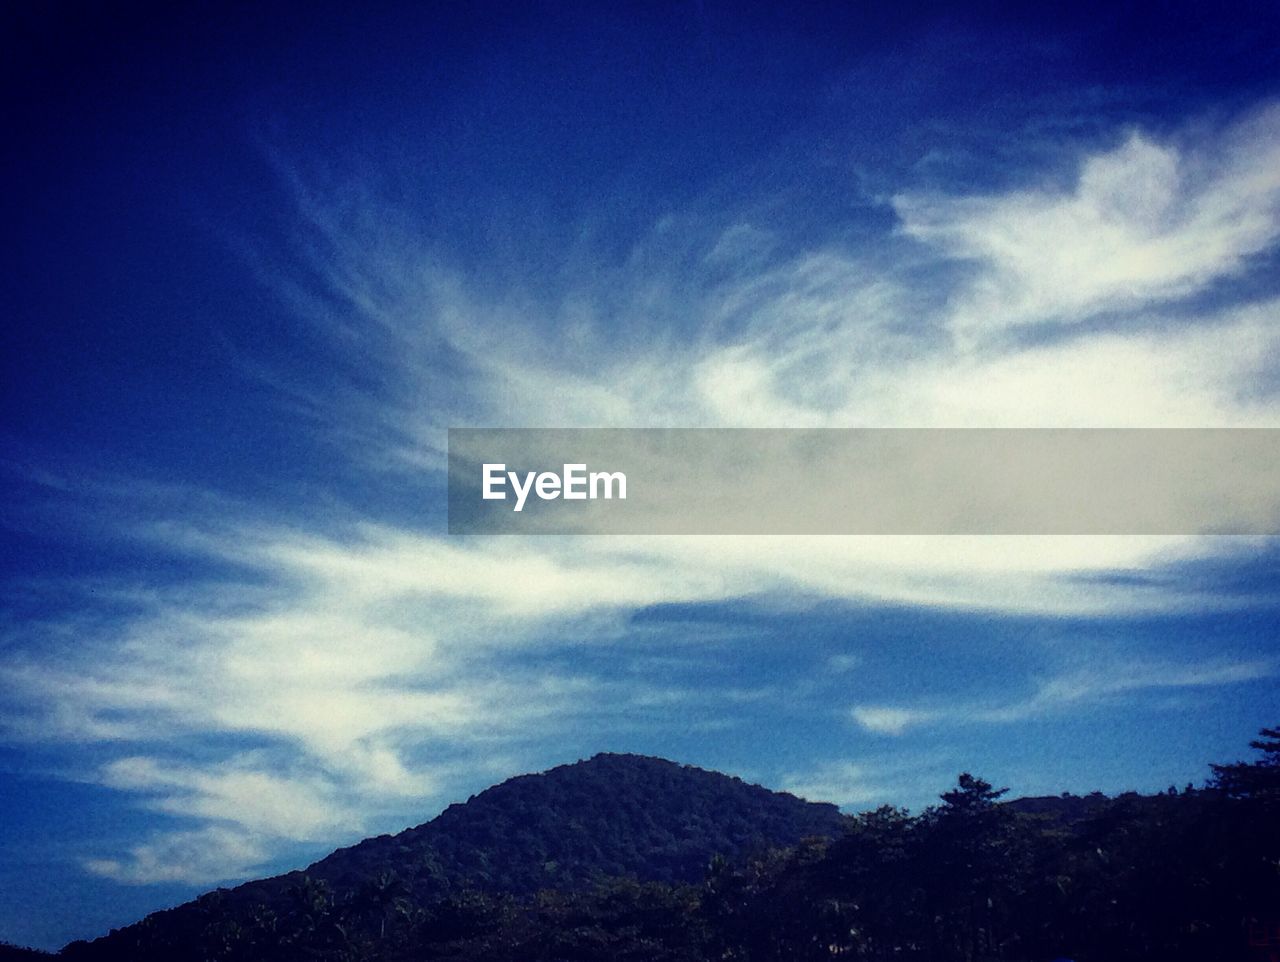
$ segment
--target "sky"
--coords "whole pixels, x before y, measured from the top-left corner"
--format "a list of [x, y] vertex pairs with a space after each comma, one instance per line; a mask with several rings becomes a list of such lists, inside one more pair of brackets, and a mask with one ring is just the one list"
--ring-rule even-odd
[[417, 824], [500, 779], [609, 751], [658, 754], [859, 811], [889, 802], [920, 811], [968, 770], [1018, 795], [1161, 790], [1205, 782], [1209, 763], [1240, 759], [1258, 728], [1280, 722], [1280, 548], [1272, 538], [1072, 536], [833, 537], [449, 537], [445, 517], [445, 440], [448, 427], [1280, 427], [1280, 16], [1268, 5], [865, 4], [792, 9], [706, 2], [686, 4], [369, 5], [149, 11], [57, 3], [6, 14], [6, 267], [0, 379], [0, 940], [49, 947], [96, 935], [214, 887], [303, 866], [341, 845]]

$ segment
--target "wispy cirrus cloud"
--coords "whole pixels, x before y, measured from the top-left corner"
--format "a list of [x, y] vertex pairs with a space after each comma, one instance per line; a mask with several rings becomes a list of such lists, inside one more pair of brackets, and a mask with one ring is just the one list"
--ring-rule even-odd
[[961, 291], [949, 325], [966, 338], [1034, 322], [1081, 323], [1102, 312], [1121, 311], [1177, 300], [1249, 269], [1249, 259], [1275, 245], [1280, 213], [1280, 109], [1271, 104], [1211, 136], [1189, 143], [1162, 142], [1135, 130], [1115, 149], [1086, 158], [1071, 188], [1035, 187], [992, 196], [933, 197], [902, 193], [893, 199], [903, 233], [953, 257], [976, 262], [980, 269]]
[[1277, 674], [1277, 662], [1269, 659], [1215, 660], [1196, 663], [1124, 662], [1070, 671], [1037, 681], [1030, 697], [999, 703], [968, 701], [913, 707], [881, 705], [857, 705], [850, 710], [851, 717], [858, 726], [872, 733], [900, 736], [912, 729], [931, 725], [980, 724], [1011, 724], [1079, 709], [1095, 709], [1107, 700], [1150, 690], [1223, 687], [1270, 678]]
[[[1139, 131], [1080, 159], [1070, 185], [970, 196], [896, 194], [897, 225], [864, 244], [828, 238], [797, 246], [759, 213], [661, 221], [620, 262], [579, 250], [556, 284], [500, 285], [468, 278], [412, 216], [364, 186], [319, 192], [283, 163], [295, 206], [296, 259], [258, 257], [259, 278], [300, 316], [324, 365], [244, 364], [369, 487], [411, 476], [438, 495], [445, 427], [466, 424], [597, 426], [1231, 426], [1279, 424], [1280, 300], [1189, 304], [1186, 298], [1238, 277], [1280, 236], [1277, 110], [1269, 106], [1228, 126], [1164, 139]], [[568, 644], [629, 644], [624, 619], [646, 606], [719, 602], [893, 604], [1054, 618], [1236, 605], [1189, 579], [1107, 580], [1113, 572], [1172, 572], [1189, 559], [1248, 557], [1258, 542], [1181, 538], [745, 538], [446, 539], [431, 525], [357, 517], [349, 526], [276, 520], [268, 510], [196, 498], [151, 515], [134, 510], [130, 539], [220, 573], [136, 594], [127, 616], [25, 626], [30, 636], [0, 654], [5, 730], [14, 738], [94, 745], [93, 777], [150, 807], [204, 825], [166, 830], [91, 869], [122, 881], [221, 879], [249, 873], [283, 843], [362, 823], [369, 812], [408, 800], [440, 802], [458, 765], [480, 766], [611, 712], [697, 691], [696, 684], [635, 678], [635, 690], [531, 657]], [[1116, 662], [1115, 671], [1008, 680], [1034, 689], [1028, 698], [976, 705], [858, 705], [852, 718], [866, 731], [901, 735], [943, 720], [1017, 721], [1143, 690], [1233, 684], [1271, 672], [1261, 661], [1230, 660], [1180, 666]], [[894, 797], [884, 769], [844, 763], [786, 780], [791, 789], [852, 804]], [[244, 755], [243, 745], [197, 756], [189, 742], [231, 737], [267, 741], [282, 763]], [[1020, 340], [1003, 335], [1028, 325], [1059, 326], [1053, 337]], [[132, 496], [124, 486], [93, 495], [109, 508]], [[831, 666], [856, 677], [856, 658]], [[714, 704], [741, 706], [729, 691]]]
[[270, 841], [237, 829], [215, 824], [192, 830], [181, 830], [163, 833], [151, 840], [130, 847], [123, 858], [87, 859], [84, 866], [92, 873], [127, 884], [147, 884], [166, 881], [199, 884], [249, 877], [271, 854]]
[[[1069, 185], [1017, 187], [995, 194], [921, 195], [905, 189], [889, 199], [899, 224], [873, 244], [825, 241], [800, 247], [759, 241], [777, 234], [754, 213], [663, 219], [619, 263], [577, 250], [554, 295], [469, 282], [397, 208], [360, 189], [323, 200], [313, 191], [295, 187], [313, 241], [305, 246], [304, 268], [321, 287], [325, 310], [306, 300], [294, 305], [319, 339], [362, 361], [335, 396], [296, 371], [276, 383], [305, 400], [317, 423], [382, 463], [439, 466], [445, 426], [483, 423], [516, 426], [1255, 426], [1276, 424], [1277, 300], [1183, 306], [1189, 297], [1242, 277], [1280, 235], [1280, 107], [1266, 105], [1230, 123], [1164, 137], [1133, 130], [1114, 148], [1080, 152]], [[1010, 344], [1001, 335], [1013, 329], [1048, 324], [1058, 329], [1054, 338]], [[280, 267], [263, 273], [264, 282], [296, 303], [294, 276]]]
[[238, 757], [209, 770], [186, 767], [144, 756], [127, 756], [108, 763], [102, 771], [103, 784], [117, 789], [155, 795], [155, 808], [168, 813], [235, 824], [266, 836], [303, 840], [316, 838], [352, 822], [352, 814], [334, 797], [333, 786], [322, 778], [284, 775], [268, 765], [266, 758]]

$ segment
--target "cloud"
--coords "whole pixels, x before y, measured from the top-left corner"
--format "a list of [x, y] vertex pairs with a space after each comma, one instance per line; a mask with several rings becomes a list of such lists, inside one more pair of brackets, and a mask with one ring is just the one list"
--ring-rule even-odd
[[313, 842], [355, 835], [364, 829], [364, 813], [372, 798], [397, 790], [430, 794], [435, 788], [421, 773], [409, 774], [394, 754], [375, 748], [355, 766], [344, 766], [342, 758], [321, 765], [280, 751], [242, 753], [229, 759], [199, 762], [142, 756], [123, 756], [103, 765], [97, 779], [103, 786], [140, 796], [144, 806], [202, 828], [155, 829], [147, 842], [131, 847], [123, 858], [87, 860], [84, 866], [93, 873], [132, 884], [172, 881], [202, 884], [248, 875], [284, 842]]
[[814, 772], [806, 774], [789, 774], [782, 779], [783, 790], [812, 801], [834, 801], [842, 805], [854, 805], [871, 802], [883, 793], [883, 789], [874, 782], [872, 775], [865, 766], [846, 761], [826, 764]]
[[852, 711], [853, 718], [860, 726], [869, 731], [880, 734], [901, 735], [910, 727], [929, 721], [935, 717], [934, 713], [922, 710], [877, 706], [857, 706]]
[[143, 756], [131, 756], [114, 760], [102, 770], [102, 783], [113, 788], [155, 796], [154, 807], [167, 813], [232, 824], [254, 835], [293, 840], [320, 839], [340, 828], [349, 828], [357, 819], [337, 798], [331, 782], [320, 776], [287, 776], [252, 763], [254, 759], [242, 758], [221, 762], [211, 769], [191, 768]]
[[961, 292], [950, 324], [960, 335], [975, 337], [1011, 326], [1051, 321], [1080, 323], [1102, 312], [1126, 310], [1187, 297], [1219, 279], [1239, 275], [1249, 268], [1249, 259], [1272, 246], [1280, 234], [1280, 108], [1271, 105], [1197, 144], [1160, 143], [1135, 130], [1115, 149], [1084, 158], [1072, 189], [1026, 188], [999, 195], [950, 197], [900, 194], [893, 200], [904, 234], [955, 258], [973, 261], [979, 266], [972, 282]]
[[923, 806], [936, 799], [938, 784], [945, 784], [950, 774], [947, 761], [942, 754], [861, 760], [839, 759], [820, 763], [809, 770], [784, 774], [781, 780], [781, 789], [811, 801], [833, 802], [844, 808], [865, 810], [884, 804]]
[[[305, 266], [342, 310], [298, 306], [318, 337], [362, 361], [358, 373], [305, 387], [307, 372], [293, 372], [285, 388], [312, 397], [316, 421], [339, 435], [342, 454], [385, 466], [440, 467], [444, 427], [477, 424], [520, 426], [1257, 426], [1278, 424], [1276, 393], [1280, 301], [1183, 307], [1187, 297], [1246, 274], [1280, 234], [1280, 108], [1269, 105], [1218, 130], [1195, 126], [1163, 139], [1135, 130], [1113, 149], [1081, 155], [1073, 186], [1022, 188], [976, 197], [900, 193], [892, 199], [900, 230], [869, 244], [743, 245], [743, 238], [779, 234], [736, 216], [681, 220], [678, 230], [661, 221], [621, 265], [580, 250], [555, 295], [538, 299], [526, 289], [474, 284], [442, 258], [427, 229], [404, 229], [405, 214], [363, 193], [324, 204], [310, 191], [300, 200], [316, 238]], [[1054, 338], [1022, 342], [985, 338], [1027, 325], [1055, 326]], [[293, 290], [291, 277], [276, 270], [265, 282]]]
[[[571, 645], [628, 646], [627, 617], [648, 606], [749, 600], [759, 606], [873, 602], [1059, 617], [1238, 606], [1175, 574], [1187, 560], [1249, 558], [1262, 542], [1205, 538], [444, 538], [432, 521], [392, 523], [360, 508], [362, 492], [414, 483], [424, 504], [439, 498], [445, 427], [473, 424], [593, 426], [1279, 426], [1280, 301], [1181, 303], [1243, 273], [1278, 237], [1276, 107], [1223, 129], [1162, 138], [1138, 131], [1083, 159], [1069, 188], [1021, 188], [980, 197], [896, 195], [901, 228], [857, 244], [840, 236], [798, 244], [783, 224], [763, 224], [740, 213], [660, 222], [620, 260], [579, 250], [562, 276], [526, 285], [469, 280], [465, 264], [450, 264], [427, 227], [365, 187], [319, 192], [282, 163], [296, 206], [298, 260], [253, 254], [257, 276], [304, 320], [305, 338], [328, 363], [267, 366], [244, 350], [246, 370], [276, 386], [285, 415], [320, 439], [356, 478], [346, 524], [281, 518], [267, 508], [191, 491], [144, 507], [155, 488], [71, 482], [136, 549], [192, 563], [185, 585], [117, 585], [116, 607], [28, 624], [0, 650], [0, 724], [13, 738], [90, 746], [96, 777], [147, 806], [206, 825], [161, 835], [91, 868], [112, 878], [213, 880], [248, 874], [284, 841], [316, 837], [393, 805], [431, 806], [495, 756], [517, 766], [533, 744], [690, 686], [637, 674], [633, 691], [543, 657]], [[1029, 698], [991, 705], [895, 706], [877, 700], [854, 708], [855, 723], [888, 735], [946, 720], [1011, 721], [1153, 688], [1226, 684], [1271, 670], [1255, 663], [1193, 665], [1117, 664], [1109, 674], [1065, 673], [1042, 683]], [[852, 803], [893, 795], [863, 767], [844, 766], [791, 777], [795, 789]], [[1003, 338], [1025, 325], [1061, 328], [1051, 337]], [[243, 753], [246, 741], [269, 744], [270, 762]], [[1107, 578], [1137, 572], [1168, 578]]]
[[[756, 604], [810, 605], [813, 599], [880, 600], [1051, 613], [1214, 602], [1159, 586], [1146, 597], [1126, 582], [1110, 586], [1063, 579], [1062, 574], [1145, 569], [1204, 551], [1197, 539], [1110, 539], [690, 538], [470, 539], [460, 545], [380, 526], [363, 527], [357, 535], [321, 537], [284, 527], [218, 530], [212, 522], [200, 525], [201, 538], [173, 541], [234, 562], [252, 589], [236, 604], [237, 583], [221, 580], [172, 598], [163, 591], [134, 599], [137, 615], [50, 628], [77, 643], [42, 642], [43, 659], [11, 653], [0, 661], [9, 734], [31, 742], [96, 744], [104, 783], [170, 815], [202, 821], [217, 832], [163, 831], [119, 858], [93, 863], [93, 871], [134, 882], [185, 879], [197, 883], [246, 873], [285, 842], [359, 831], [371, 811], [408, 810], [426, 817], [460, 781], [501, 754], [516, 771], [529, 747], [576, 732], [645, 723], [635, 712], [666, 712], [675, 691], [681, 718], [711, 731], [748, 711], [742, 700], [761, 693], [701, 690], [641, 673], [619, 680], [530, 657], [590, 643], [626, 651], [632, 641], [622, 622], [639, 607], [670, 601], [702, 603], [749, 598]], [[922, 725], [921, 710], [871, 705], [860, 720], [885, 732]], [[217, 740], [245, 738], [271, 745], [269, 758], [219, 751]], [[210, 752], [193, 757], [190, 746], [209, 743]], [[863, 801], [850, 782], [842, 799]], [[696, 628], [685, 643], [700, 644]]]
[[87, 859], [84, 867], [94, 874], [128, 884], [145, 884], [166, 881], [205, 884], [248, 877], [269, 854], [269, 848], [263, 841], [236, 829], [214, 825], [195, 830], [169, 833], [149, 842], [130, 847], [127, 859]]
[[1265, 659], [1239, 660], [1221, 660], [1184, 664], [1143, 661], [1116, 662], [1108, 665], [1098, 664], [1039, 680], [1031, 697], [1000, 703], [962, 702], [924, 708], [877, 705], [859, 705], [850, 710], [853, 719], [863, 729], [878, 734], [903, 735], [911, 728], [930, 725], [981, 724], [1009, 724], [1048, 716], [1086, 705], [1095, 707], [1111, 698], [1148, 690], [1229, 686], [1274, 677], [1277, 667], [1274, 661]]
[[860, 655], [843, 653], [830, 656], [826, 663], [827, 670], [833, 673], [844, 673], [853, 671], [861, 665], [863, 660]]
[[1095, 665], [1042, 681], [1034, 695], [1027, 700], [975, 711], [972, 716], [975, 720], [991, 722], [1015, 722], [1060, 710], [1077, 704], [1097, 702], [1107, 698], [1152, 689], [1217, 687], [1254, 681], [1274, 676], [1276, 664], [1265, 658], [1243, 661], [1218, 660], [1186, 664], [1134, 661], [1117, 663], [1107, 666]]

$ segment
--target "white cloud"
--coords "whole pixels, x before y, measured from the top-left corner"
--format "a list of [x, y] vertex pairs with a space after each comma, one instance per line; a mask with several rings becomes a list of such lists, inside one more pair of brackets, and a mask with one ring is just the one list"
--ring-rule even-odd
[[[833, 242], [787, 257], [767, 226], [705, 228], [704, 257], [664, 257], [672, 237], [660, 225], [622, 265], [583, 261], [553, 297], [466, 283], [440, 263], [428, 237], [369, 194], [329, 200], [298, 187], [308, 272], [323, 279], [323, 291], [259, 264], [264, 279], [305, 318], [338, 367], [264, 374], [373, 486], [392, 472], [439, 475], [445, 426], [473, 423], [582, 426], [1279, 426], [1280, 300], [1174, 314], [1173, 303], [1243, 270], [1280, 232], [1278, 112], [1272, 107], [1212, 138], [1132, 135], [1119, 148], [1083, 158], [1075, 184], [975, 198], [899, 196], [895, 205], [915, 251], [896, 259], [901, 236], [856, 249]], [[112, 877], [217, 879], [248, 873], [280, 839], [306, 837], [396, 799], [443, 796], [451, 772], [435, 755], [478, 765], [496, 750], [565, 729], [629, 701], [585, 678], [517, 659], [555, 645], [592, 619], [590, 637], [626, 645], [626, 631], [594, 631], [648, 605], [737, 599], [877, 601], [1037, 614], [1101, 614], [1237, 604], [1169, 579], [1145, 585], [1104, 575], [1161, 570], [1188, 560], [1249, 555], [1258, 542], [1183, 538], [450, 538], [371, 523], [338, 534], [275, 524], [251, 506], [169, 499], [173, 512], [145, 531], [153, 548], [233, 565], [245, 578], [139, 593], [134, 616], [51, 626], [32, 648], [59, 652], [58, 659], [0, 654], [7, 730], [25, 737], [100, 743], [107, 782], [169, 812], [209, 821], [207, 828], [159, 838], [93, 868]], [[1105, 678], [1061, 675], [1025, 701], [954, 709], [868, 704], [852, 716], [865, 728], [891, 734], [962, 714], [995, 722], [1146, 688], [1226, 683], [1264, 669], [1229, 664], [1132, 669], [1127, 688]], [[278, 772], [232, 754], [197, 763], [177, 752], [182, 740], [228, 735], [261, 738], [292, 762]], [[791, 784], [851, 803], [879, 791], [864, 769], [850, 763]], [[1064, 328], [1031, 344], [984, 336], [1049, 320]], [[957, 288], [939, 291], [956, 256], [974, 261]], [[116, 505], [129, 492], [94, 493]]]
[[829, 763], [813, 773], [786, 775], [782, 782], [783, 790], [812, 801], [832, 801], [842, 805], [855, 805], [874, 801], [882, 791], [865, 766], [847, 761]]
[[974, 711], [971, 716], [977, 721], [1012, 722], [1049, 713], [1080, 703], [1096, 702], [1109, 697], [1152, 689], [1218, 687], [1268, 678], [1275, 674], [1276, 666], [1271, 660], [1255, 659], [1243, 661], [1219, 660], [1185, 664], [1139, 661], [1119, 662], [1105, 666], [1096, 664], [1042, 681], [1032, 697], [1024, 701]]
[[881, 706], [856, 706], [851, 712], [854, 719], [859, 725], [869, 731], [880, 734], [901, 735], [910, 727], [932, 720], [936, 716], [932, 712], [924, 710]]
[[893, 200], [905, 233], [954, 257], [977, 261], [980, 269], [959, 300], [951, 322], [957, 331], [969, 337], [1015, 325], [1048, 321], [1080, 322], [1103, 311], [1131, 310], [1150, 303], [1175, 300], [1204, 289], [1214, 280], [1246, 271], [1249, 258], [1273, 245], [1280, 234], [1280, 109], [1272, 106], [1220, 133], [1211, 140], [1184, 147], [1157, 142], [1137, 131], [1116, 149], [1084, 158], [1074, 189], [1033, 188], [985, 197], [930, 197], [902, 194]]
[[156, 797], [153, 806], [165, 812], [235, 825], [253, 835], [292, 840], [311, 840], [331, 835], [336, 829], [349, 828], [357, 821], [353, 813], [342, 804], [328, 779], [318, 776], [289, 776], [261, 767], [262, 759], [236, 758], [209, 768], [193, 768], [142, 756], [133, 756], [116, 759], [102, 769], [103, 785]]
[[196, 830], [169, 833], [130, 848], [127, 859], [87, 859], [84, 864], [87, 871], [127, 884], [145, 884], [165, 881], [205, 884], [247, 877], [269, 854], [269, 848], [262, 840], [237, 829], [213, 825]]
[[864, 659], [861, 656], [854, 654], [842, 654], [831, 655], [827, 660], [827, 670], [834, 673], [844, 673], [853, 671], [861, 665]]
[[931, 705], [926, 708], [878, 705], [856, 706], [850, 711], [858, 726], [874, 733], [900, 735], [912, 727], [934, 724], [1007, 724], [1043, 717], [1086, 706], [1094, 707], [1110, 698], [1148, 690], [1226, 686], [1273, 677], [1277, 667], [1273, 661], [1261, 659], [1239, 661], [1221, 660], [1183, 664], [1142, 661], [1119, 661], [1109, 664], [1096, 664], [1041, 680], [1030, 697], [994, 704], [964, 700], [946, 705]]
[[947, 758], [939, 754], [858, 760], [838, 759], [821, 763], [809, 770], [784, 774], [781, 779], [781, 789], [811, 801], [832, 802], [846, 809], [865, 810], [884, 804], [923, 806], [936, 800], [937, 790], [955, 772], [949, 771]]

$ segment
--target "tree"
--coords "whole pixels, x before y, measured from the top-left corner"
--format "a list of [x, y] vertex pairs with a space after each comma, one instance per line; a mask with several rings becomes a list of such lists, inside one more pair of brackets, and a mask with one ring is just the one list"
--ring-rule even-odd
[[1003, 927], [997, 909], [1008, 904], [1014, 885], [1014, 866], [1010, 865], [1009, 825], [1012, 813], [996, 803], [1009, 790], [993, 788], [991, 783], [965, 772], [958, 777], [957, 787], [941, 795], [943, 805], [927, 813], [926, 869], [933, 880], [931, 899], [935, 907], [935, 926], [933, 937], [936, 957], [971, 961], [980, 955], [994, 955]]
[[1232, 797], [1241, 798], [1280, 799], [1280, 728], [1263, 728], [1260, 732], [1261, 737], [1250, 742], [1251, 747], [1263, 753], [1263, 757], [1256, 761], [1211, 766], [1214, 773], [1210, 784]]
[[1007, 788], [995, 790], [991, 784], [966, 772], [959, 775], [956, 788], [944, 793], [940, 797], [947, 807], [949, 815], [969, 817], [991, 812], [998, 800], [1008, 792]]

